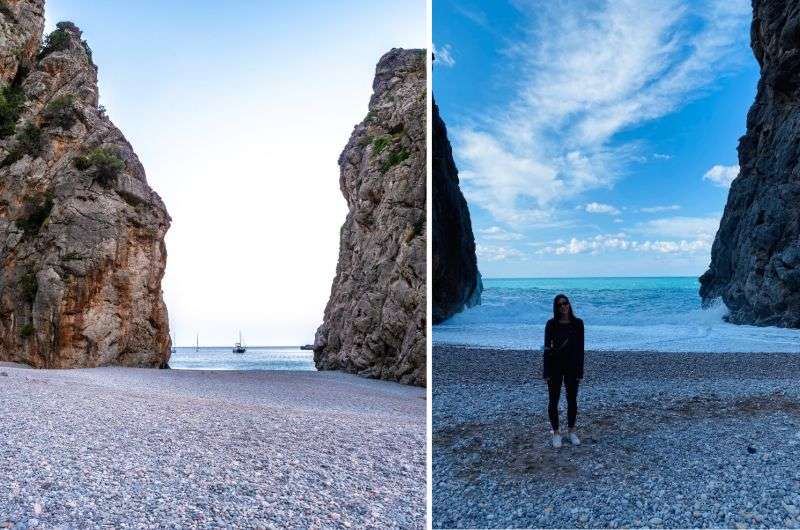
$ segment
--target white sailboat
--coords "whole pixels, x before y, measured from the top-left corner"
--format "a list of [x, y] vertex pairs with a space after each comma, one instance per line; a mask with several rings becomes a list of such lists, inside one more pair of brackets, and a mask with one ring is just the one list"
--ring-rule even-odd
[[233, 353], [245, 353], [246, 349], [243, 344], [241, 335], [241, 331], [239, 331], [239, 341], [235, 343], [235, 344], [232, 350]]

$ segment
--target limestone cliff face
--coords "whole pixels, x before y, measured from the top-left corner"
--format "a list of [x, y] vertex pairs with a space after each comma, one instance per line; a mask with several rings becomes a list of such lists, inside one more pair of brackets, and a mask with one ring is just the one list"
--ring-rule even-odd
[[731, 186], [723, 217], [713, 245], [710, 268], [700, 279], [700, 293], [705, 301], [721, 296], [730, 311], [729, 321], [738, 323], [800, 327], [800, 3], [777, 0], [753, 0], [754, 17], [751, 32], [751, 47], [762, 69], [756, 99], [747, 116], [747, 132], [740, 140], [738, 148], [740, 173]]
[[426, 353], [425, 338], [426, 316], [425, 280], [426, 274], [426, 55], [424, 50], [393, 49], [382, 57], [378, 63], [367, 118], [356, 127], [340, 158], [340, 187], [348, 203], [349, 212], [341, 231], [340, 251], [336, 274], [322, 324], [317, 331], [314, 346], [315, 363], [318, 368], [343, 370], [365, 376], [393, 380], [409, 384], [424, 385], [426, 378]]
[[432, 159], [433, 197], [432, 257], [433, 279], [433, 302], [432, 315], [434, 324], [441, 322], [466, 308], [479, 304], [482, 290], [482, 283], [476, 260], [475, 245], [470, 216], [467, 204], [459, 188], [458, 171], [454, 162], [445, 124], [439, 115], [438, 108], [434, 101], [433, 108], [433, 155]]
[[0, 360], [26, 363], [38, 367], [77, 367], [107, 365], [154, 367], [166, 365], [170, 352], [168, 320], [160, 286], [166, 259], [164, 236], [171, 221], [160, 198], [147, 184], [144, 170], [129, 143], [98, 106], [97, 69], [91, 59], [91, 52], [76, 26], [65, 22], [45, 40], [42, 50], [43, 0], [0, 1], [0, 74], [3, 84], [0, 118]]

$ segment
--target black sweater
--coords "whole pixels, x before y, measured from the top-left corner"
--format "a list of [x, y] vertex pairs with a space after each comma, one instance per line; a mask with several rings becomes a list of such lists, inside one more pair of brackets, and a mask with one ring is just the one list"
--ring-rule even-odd
[[582, 379], [584, 372], [584, 325], [581, 319], [577, 318], [568, 324], [560, 323], [553, 319], [548, 320], [545, 330], [543, 365], [543, 378], [553, 377], [563, 375]]

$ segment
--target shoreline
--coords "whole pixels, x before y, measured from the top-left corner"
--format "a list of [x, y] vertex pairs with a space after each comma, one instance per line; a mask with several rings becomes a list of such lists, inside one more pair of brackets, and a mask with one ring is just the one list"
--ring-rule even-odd
[[[541, 352], [526, 350], [491, 350], [433, 345], [433, 527], [443, 527], [767, 527], [800, 528], [800, 469], [795, 465], [800, 443], [800, 354], [743, 353], [629, 352], [586, 352], [586, 375], [578, 394], [578, 432], [584, 443], [555, 450], [550, 445], [546, 387], [541, 380]], [[565, 421], [565, 403], [562, 391], [561, 420]]]
[[114, 367], [57, 370], [5, 367], [0, 378], [0, 419], [5, 429], [0, 454], [0, 478], [7, 487], [0, 495], [0, 523], [11, 523], [11, 527], [200, 526], [269, 527], [273, 526], [398, 528], [425, 526], [425, 427], [425, 389], [334, 372], [164, 370]]

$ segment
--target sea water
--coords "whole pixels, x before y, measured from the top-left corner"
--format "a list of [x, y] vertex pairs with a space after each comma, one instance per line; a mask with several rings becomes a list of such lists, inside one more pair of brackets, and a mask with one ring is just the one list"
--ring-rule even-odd
[[576, 315], [584, 320], [586, 350], [686, 351], [691, 352], [800, 352], [800, 331], [781, 328], [736, 325], [725, 322], [726, 308], [719, 300], [704, 310], [698, 294], [699, 282], [695, 277], [670, 277], [666, 278], [483, 279], [482, 304], [458, 314], [441, 324], [433, 327], [434, 344], [452, 344], [505, 349], [542, 349], [545, 321], [552, 317], [552, 300], [557, 293], [564, 293], [569, 297]]
[[302, 350], [298, 346], [247, 347], [247, 351], [242, 354], [233, 354], [231, 345], [226, 347], [201, 347], [196, 351], [196, 347], [177, 347], [175, 352], [170, 357], [169, 366], [174, 369], [205, 370], [315, 370], [312, 351]]

